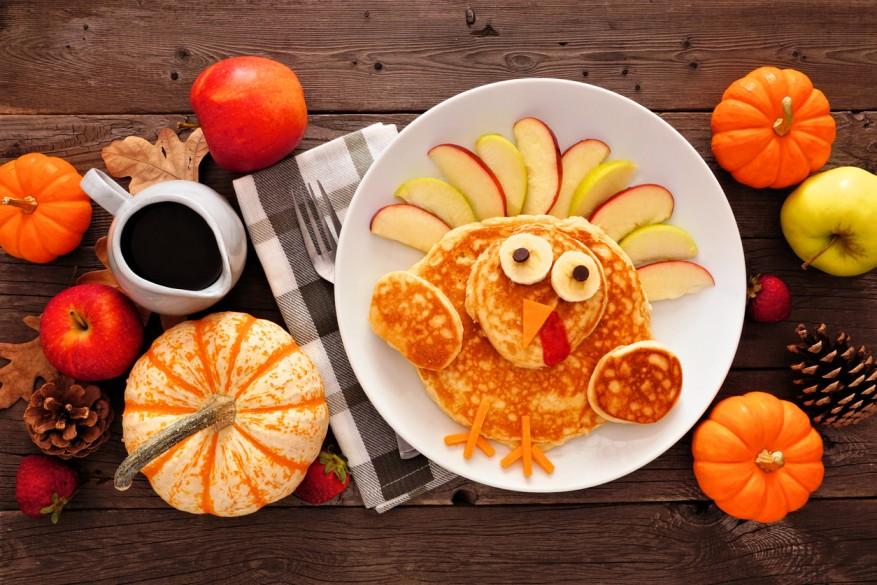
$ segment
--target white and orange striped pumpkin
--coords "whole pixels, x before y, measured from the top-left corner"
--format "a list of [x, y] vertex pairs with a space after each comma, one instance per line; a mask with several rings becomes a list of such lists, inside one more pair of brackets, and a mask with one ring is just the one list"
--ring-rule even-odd
[[226, 312], [179, 324], [161, 335], [133, 368], [126, 387], [122, 438], [130, 455], [116, 473], [116, 488], [127, 489], [139, 469], [146, 475], [156, 493], [172, 506], [186, 512], [233, 516], [251, 513], [294, 492], [310, 464], [318, 455], [327, 430], [329, 413], [317, 368], [286, 331], [274, 323], [240, 313]]

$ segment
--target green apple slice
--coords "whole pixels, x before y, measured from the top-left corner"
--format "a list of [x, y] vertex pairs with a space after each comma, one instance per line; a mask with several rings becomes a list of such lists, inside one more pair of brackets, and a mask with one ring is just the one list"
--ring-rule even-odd
[[507, 210], [507, 216], [513, 216], [520, 214], [527, 191], [527, 170], [523, 157], [517, 147], [509, 140], [498, 134], [485, 134], [478, 138], [475, 144], [475, 151], [482, 160], [491, 170], [499, 181], [506, 196]]
[[645, 184], [631, 187], [613, 196], [599, 207], [590, 217], [588, 221], [601, 228], [615, 241], [619, 241], [639, 227], [661, 223], [670, 218], [674, 209], [674, 199], [670, 191], [660, 185], [654, 184]]
[[698, 251], [694, 239], [684, 230], [675, 226], [663, 224], [645, 226], [637, 229], [621, 240], [619, 244], [637, 267], [653, 262], [671, 260], [684, 260], [695, 257]]
[[715, 281], [707, 269], [693, 262], [674, 260], [654, 263], [639, 268], [637, 272], [647, 298], [651, 302], [675, 299], [687, 294], [694, 294], [704, 289], [715, 285]]
[[548, 213], [559, 218], [564, 218], [568, 216], [573, 196], [577, 187], [589, 173], [607, 158], [610, 153], [610, 148], [601, 141], [593, 139], [584, 139], [574, 144], [562, 154], [562, 181], [556, 202]]
[[463, 194], [447, 182], [431, 177], [414, 178], [405, 182], [396, 190], [395, 196], [410, 204], [415, 205], [433, 214], [453, 228], [477, 221], [474, 212]]
[[453, 144], [440, 144], [429, 151], [428, 156], [452, 185], [464, 194], [476, 216], [480, 220], [506, 215], [506, 199], [500, 183], [494, 174], [476, 154], [461, 146]]
[[414, 205], [402, 204], [392, 204], [379, 209], [373, 216], [370, 223], [370, 231], [374, 234], [384, 238], [396, 241], [426, 253], [450, 230], [450, 226], [434, 215]]
[[516, 121], [513, 128], [516, 144], [522, 155], [527, 169], [528, 187], [521, 213], [529, 215], [547, 214], [556, 201], [562, 179], [562, 167], [561, 156], [555, 135], [547, 124], [536, 118], [528, 117]]
[[570, 217], [578, 215], [588, 217], [603, 203], [613, 195], [626, 188], [629, 184], [637, 168], [636, 164], [627, 160], [615, 160], [602, 163], [589, 172], [575, 190], [569, 213]]

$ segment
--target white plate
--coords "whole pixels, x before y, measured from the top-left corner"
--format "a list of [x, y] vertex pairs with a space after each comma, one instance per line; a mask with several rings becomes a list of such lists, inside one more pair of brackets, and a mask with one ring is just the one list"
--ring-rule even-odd
[[[676, 443], [696, 422], [716, 395], [731, 365], [739, 340], [745, 308], [745, 271], [742, 244], [731, 208], [710, 169], [684, 138], [658, 116], [625, 97], [591, 85], [555, 79], [526, 79], [495, 83], [464, 92], [437, 105], [406, 127], [373, 165], [359, 185], [345, 220], [337, 256], [335, 293], [340, 331], [356, 376], [380, 415], [407, 441], [434, 462], [455, 473], [478, 482], [505, 489], [534, 492], [556, 492], [586, 488], [614, 480], [645, 465]], [[588, 436], [577, 438], [549, 452], [556, 469], [550, 477], [537, 468], [530, 478], [524, 478], [519, 465], [503, 470], [498, 461], [507, 451], [501, 444], [491, 460], [477, 452], [470, 461], [463, 460], [461, 448], [444, 446], [443, 436], [464, 430], [445, 415], [427, 396], [413, 366], [371, 332], [367, 319], [373, 284], [386, 272], [409, 268], [422, 254], [404, 246], [369, 234], [369, 221], [376, 209], [393, 202], [393, 192], [402, 181], [419, 176], [441, 176], [426, 156], [430, 146], [449, 141], [471, 148], [478, 135], [497, 131], [510, 138], [513, 123], [523, 116], [537, 116], [554, 130], [562, 150], [582, 138], [600, 138], [612, 148], [611, 158], [633, 160], [640, 166], [633, 183], [658, 183], [667, 187], [677, 199], [672, 222], [692, 233], [701, 251], [695, 260], [710, 269], [716, 281], [715, 288], [676, 300], [655, 303], [653, 310], [653, 335], [677, 352], [683, 365], [684, 385], [678, 405], [658, 424], [639, 426], [607, 423]]]

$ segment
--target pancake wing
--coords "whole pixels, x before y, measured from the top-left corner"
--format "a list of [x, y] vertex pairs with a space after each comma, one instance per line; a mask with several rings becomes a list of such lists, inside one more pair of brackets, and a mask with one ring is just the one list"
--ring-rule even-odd
[[600, 416], [615, 422], [645, 424], [657, 422], [667, 414], [677, 401], [682, 387], [682, 369], [678, 357], [664, 346], [652, 340], [647, 340], [620, 347], [606, 354], [598, 363], [588, 384], [588, 400], [591, 406]]
[[459, 355], [463, 339], [463, 325], [459, 314], [445, 294], [431, 283], [410, 272], [400, 271], [388, 273], [375, 284], [370, 308], [369, 321], [376, 334], [397, 350], [416, 367], [428, 370], [441, 370], [450, 364]]

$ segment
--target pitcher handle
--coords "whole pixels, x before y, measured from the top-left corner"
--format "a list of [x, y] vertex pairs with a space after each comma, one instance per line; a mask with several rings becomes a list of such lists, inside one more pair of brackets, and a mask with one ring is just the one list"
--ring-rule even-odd
[[85, 193], [114, 217], [122, 207], [133, 197], [104, 172], [97, 169], [90, 169], [84, 176], [81, 181], [80, 186]]

